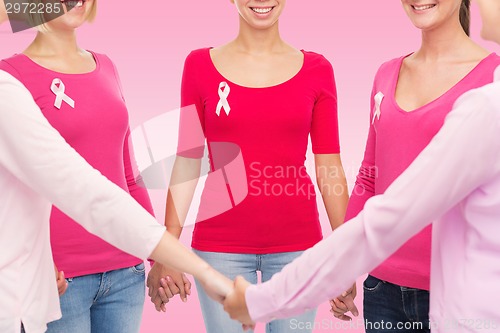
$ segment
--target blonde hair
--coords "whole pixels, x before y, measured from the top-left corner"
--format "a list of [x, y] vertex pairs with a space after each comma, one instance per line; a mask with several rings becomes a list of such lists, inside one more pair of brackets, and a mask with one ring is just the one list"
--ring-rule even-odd
[[[49, 32], [50, 30], [46, 23], [47, 23], [47, 15], [51, 15], [46, 13], [38, 13], [38, 12], [34, 14], [30, 13], [27, 14], [27, 23], [31, 26], [35, 27], [41, 32]], [[97, 15], [97, 0], [92, 0], [92, 7], [86, 21], [90, 23], [94, 21]], [[46, 5], [46, 1], [42, 0], [31, 0], [29, 1], [36, 4], [45, 3]], [[59, 2], [59, 0], [55, 0], [54, 4], [60, 4], [62, 7], [62, 3]]]

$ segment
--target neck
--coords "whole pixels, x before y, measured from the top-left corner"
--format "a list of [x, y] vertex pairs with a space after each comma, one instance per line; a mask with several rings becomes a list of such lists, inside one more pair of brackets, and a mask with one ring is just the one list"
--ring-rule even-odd
[[285, 44], [280, 35], [278, 21], [271, 27], [267, 29], [256, 29], [251, 27], [240, 17], [240, 27], [238, 36], [234, 41], [234, 43], [238, 48], [247, 53], [258, 54], [265, 54], [272, 53], [282, 48]]
[[466, 34], [460, 24], [455, 23], [442, 26], [437, 29], [422, 32], [422, 44], [420, 50], [415, 54], [423, 59], [434, 61], [451, 57], [462, 54], [462, 50], [470, 47], [471, 40]]
[[77, 44], [76, 31], [74, 30], [68, 30], [66, 31], [60, 31], [38, 32], [38, 33], [35, 39], [28, 49], [32, 50], [39, 54], [50, 55], [58, 55], [62, 56], [71, 55], [81, 52]]

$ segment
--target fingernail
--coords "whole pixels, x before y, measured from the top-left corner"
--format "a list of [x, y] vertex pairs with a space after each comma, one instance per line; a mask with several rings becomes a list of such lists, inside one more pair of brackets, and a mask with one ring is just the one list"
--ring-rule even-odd
[[168, 275], [167, 277], [167, 281], [170, 282], [171, 280], [171, 279]]

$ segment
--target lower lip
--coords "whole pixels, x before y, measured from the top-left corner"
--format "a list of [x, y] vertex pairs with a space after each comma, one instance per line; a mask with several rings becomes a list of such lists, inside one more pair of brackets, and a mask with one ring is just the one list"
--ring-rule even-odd
[[436, 7], [436, 5], [432, 7], [424, 10], [418, 10], [416, 9], [412, 6], [411, 5], [412, 11], [416, 14], [425, 14], [435, 9]]
[[257, 17], [262, 18], [266, 18], [270, 16], [274, 9], [273, 7], [269, 12], [265, 13], [261, 13], [255, 12], [255, 11], [251, 9], [251, 10]]

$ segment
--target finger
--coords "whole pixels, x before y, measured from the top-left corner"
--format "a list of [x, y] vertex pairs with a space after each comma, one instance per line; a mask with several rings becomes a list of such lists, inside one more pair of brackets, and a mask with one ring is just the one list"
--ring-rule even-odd
[[63, 271], [57, 273], [57, 284], [59, 296], [63, 295], [67, 288], [67, 281], [65, 280], [65, 276]]
[[335, 319], [336, 318], [343, 321], [352, 321], [352, 318], [344, 314], [340, 315], [335, 315]]
[[343, 321], [351, 321], [352, 319], [351, 317], [342, 312], [336, 312], [331, 309], [330, 311], [333, 315], [336, 318]]
[[159, 286], [150, 286], [148, 289], [148, 293], [149, 297], [153, 299], [157, 297], [158, 296], [158, 292]]
[[160, 307], [162, 302], [161, 301], [161, 300], [158, 295], [157, 297], [151, 299], [151, 302], [154, 304], [156, 311], [160, 311]]
[[242, 324], [242, 327], [244, 331], [251, 330], [249, 329], [254, 330], [255, 328], [255, 324], [248, 325], [246, 324]]
[[346, 308], [346, 312], [349, 311], [356, 317], [359, 315], [359, 312], [355, 304], [354, 303], [354, 299], [352, 294], [347, 295], [349, 296], [343, 298], [341, 302], [342, 304], [342, 308]]
[[335, 316], [333, 317], [339, 318], [343, 316], [348, 311], [343, 309], [342, 309], [337, 306], [334, 299], [330, 301], [331, 308], [330, 312]]
[[183, 302], [187, 302], [187, 298], [186, 293], [184, 286], [184, 281], [181, 275], [182, 283], [179, 282], [179, 286], [178, 284], [174, 285], [178, 288], [180, 297]]
[[169, 300], [170, 299], [166, 298], [166, 302], [163, 301], [161, 297], [161, 293], [158, 293], [158, 296], [154, 299], [152, 299], [153, 304], [154, 302], [155, 308], [158, 312], [166, 312], [166, 309], [165, 304], [169, 302]]
[[172, 297], [169, 297], [170, 292], [166, 289], [161, 287], [160, 286], [158, 294], [158, 298], [160, 299], [162, 303], [168, 303], [173, 296], [172, 294]]
[[334, 305], [340, 310], [344, 312], [350, 311], [349, 310], [346, 304], [341, 300], [337, 298], [337, 299], [332, 300], [334, 301]]
[[182, 277], [184, 284], [184, 288], [186, 292], [187, 295], [191, 295], [191, 289], [192, 285], [186, 274], [184, 274], [183, 272]]
[[[163, 290], [168, 298], [172, 298], [176, 295], [174, 294], [178, 294], [178, 289], [176, 285], [175, 285], [170, 277], [165, 278], [167, 279], [163, 278], [160, 281]], [[169, 280], [170, 278], [170, 282]]]

